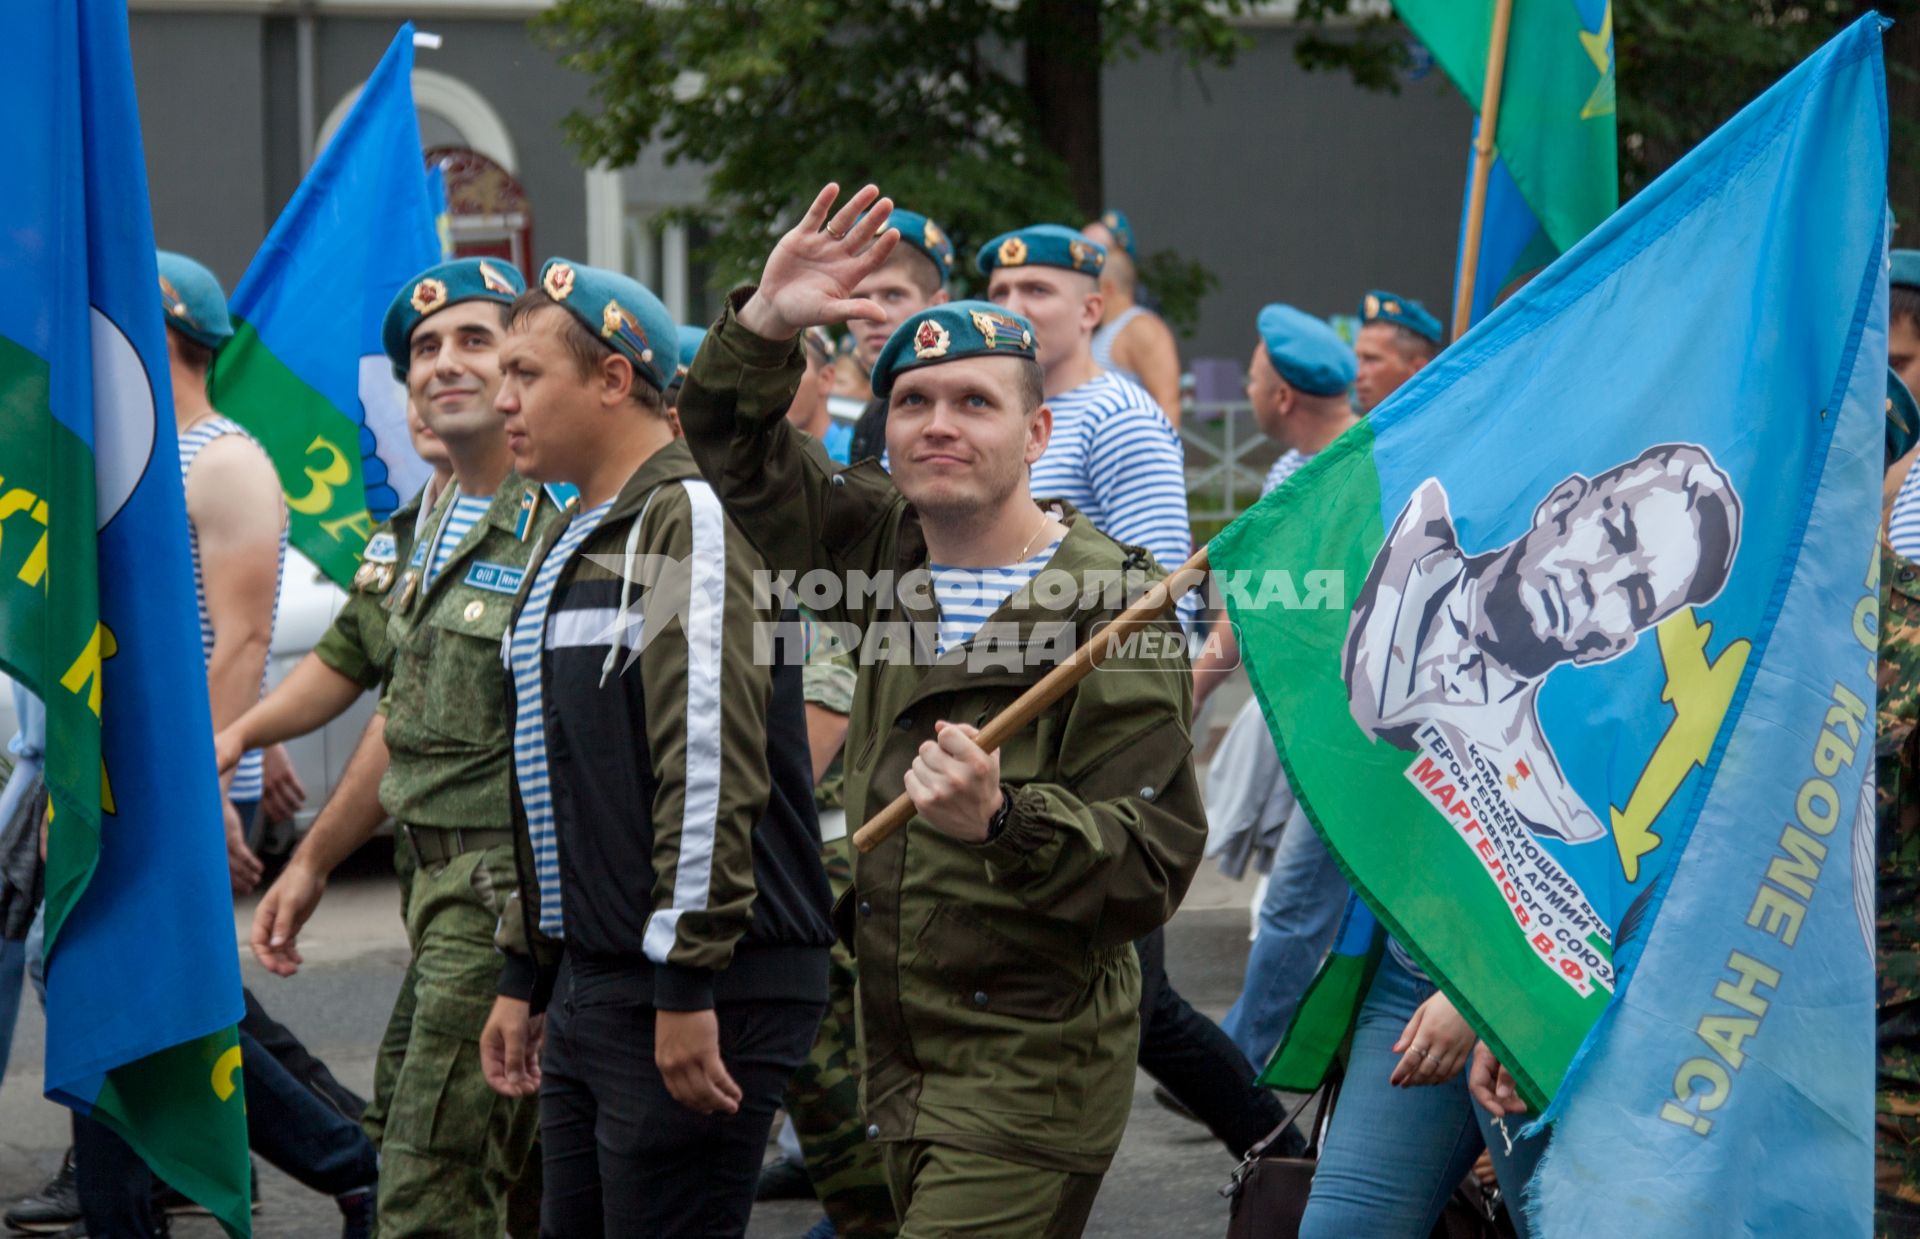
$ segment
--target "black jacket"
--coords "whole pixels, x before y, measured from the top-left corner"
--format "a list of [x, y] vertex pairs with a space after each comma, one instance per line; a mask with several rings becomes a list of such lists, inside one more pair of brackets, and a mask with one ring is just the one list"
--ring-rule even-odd
[[[831, 929], [812, 789], [799, 660], [766, 657], [783, 617], [754, 588], [763, 560], [725, 514], [682, 443], [675, 442], [641, 466], [561, 573], [550, 602], [542, 660], [542, 702], [565, 949], [573, 958], [626, 967], [651, 977], [655, 1007], [693, 1011], [736, 1000], [823, 1000]], [[541, 887], [518, 778], [514, 798], [520, 910], [503, 918], [500, 944], [508, 953], [499, 990], [543, 1009], [559, 963], [559, 944], [540, 933]], [[544, 561], [577, 513], [555, 528], [528, 564], [515, 607], [516, 626]]]

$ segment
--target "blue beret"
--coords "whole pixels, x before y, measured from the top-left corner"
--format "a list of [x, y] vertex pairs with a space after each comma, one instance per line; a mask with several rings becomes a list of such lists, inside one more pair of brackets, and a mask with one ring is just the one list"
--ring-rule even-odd
[[1360, 314], [1363, 325], [1379, 321], [1395, 324], [1406, 328], [1437, 346], [1445, 347], [1445, 332], [1440, 320], [1418, 301], [1381, 290], [1367, 292], [1363, 299]]
[[166, 323], [197, 343], [217, 351], [234, 335], [228, 312], [225, 294], [216, 277], [205, 266], [181, 254], [159, 250], [156, 255], [159, 288]]
[[1906, 455], [1920, 439], [1920, 406], [1896, 371], [1889, 368], [1887, 382], [1886, 460], [1888, 465]]
[[[557, 304], [571, 313], [607, 346], [629, 359], [639, 376], [664, 393], [675, 377], [681, 346], [678, 327], [662, 302], [649, 290], [630, 277], [614, 271], [579, 264], [563, 258], [551, 258], [541, 268], [540, 288]], [[667, 350], [664, 354], [655, 348], [656, 341]]]
[[1890, 284], [1920, 288], [1920, 250], [1906, 249], [1895, 249], [1890, 252]]
[[1286, 304], [1271, 304], [1259, 311], [1256, 326], [1270, 361], [1287, 383], [1311, 395], [1330, 396], [1346, 393], [1356, 374], [1356, 362], [1352, 351], [1326, 322]]
[[510, 305], [526, 288], [518, 269], [505, 261], [468, 258], [438, 264], [419, 273], [401, 287], [386, 311], [382, 326], [382, 345], [393, 366], [396, 377], [405, 380], [409, 362], [409, 346], [412, 333], [422, 319], [451, 305], [468, 300], [487, 300]]
[[1098, 222], [1109, 230], [1119, 242], [1130, 258], [1137, 257], [1136, 240], [1129, 220], [1124, 212], [1109, 208], [1103, 212]]
[[1104, 247], [1072, 229], [1056, 224], [1039, 224], [1003, 234], [987, 242], [976, 256], [976, 265], [982, 275], [989, 275], [996, 267], [1049, 266], [1079, 272], [1097, 277], [1104, 267], [1106, 255]]
[[895, 378], [904, 371], [947, 362], [983, 356], [1035, 357], [1033, 328], [1027, 319], [991, 303], [974, 299], [937, 305], [910, 316], [892, 334], [877, 357], [870, 376], [871, 390], [879, 397], [888, 396]]
[[955, 256], [953, 245], [943, 230], [929, 218], [913, 211], [897, 208], [889, 216], [888, 226], [899, 230], [902, 243], [912, 246], [930, 259], [939, 273], [943, 287], [952, 273]]
[[705, 328], [693, 325], [682, 325], [677, 328], [678, 363], [683, 370], [690, 367], [707, 333]]

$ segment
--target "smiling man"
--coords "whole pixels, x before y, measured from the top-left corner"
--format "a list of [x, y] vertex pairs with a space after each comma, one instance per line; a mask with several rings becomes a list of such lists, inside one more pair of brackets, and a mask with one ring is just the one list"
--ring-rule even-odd
[[[881, 1147], [904, 1239], [964, 1233], [1015, 1239], [1080, 1235], [1131, 1108], [1141, 979], [1131, 942], [1170, 917], [1199, 863], [1206, 825], [1190, 757], [1189, 674], [1183, 657], [1146, 657], [1090, 677], [1044, 718], [988, 755], [975, 730], [1051, 669], [1046, 648], [1064, 654], [1114, 618], [1120, 601], [1093, 582], [1147, 569], [1146, 552], [1118, 544], [1068, 504], [1035, 498], [1027, 478], [1053, 430], [1030, 322], [981, 301], [937, 305], [903, 321], [874, 362], [874, 391], [887, 400], [891, 478], [870, 460], [840, 470], [785, 419], [804, 366], [797, 337], [808, 326], [881, 319], [886, 311], [854, 293], [899, 242], [871, 185], [829, 218], [837, 189], [829, 185], [770, 255], [758, 289], [735, 294], [690, 370], [680, 409], [694, 458], [773, 569], [894, 583], [840, 597], [821, 617], [872, 634], [898, 625], [916, 634], [919, 658], [864, 658], [853, 693], [844, 796], [850, 822], [861, 822], [904, 791], [918, 812], [909, 827], [855, 860], [855, 887], [836, 906], [858, 970], [865, 1135]], [[989, 633], [1016, 639], [1031, 657], [975, 659]]]
[[[676, 367], [674, 322], [653, 294], [626, 276], [554, 258], [544, 265], [539, 288], [514, 303], [497, 405], [517, 467], [525, 476], [578, 485], [581, 503], [533, 555], [516, 601], [508, 646], [515, 717], [514, 763], [521, 887], [499, 935], [509, 957], [481, 1048], [490, 1083], [509, 1097], [539, 1090], [544, 1154], [542, 1234], [582, 1239], [603, 1235], [690, 1239], [744, 1234], [772, 1118], [789, 1075], [805, 1058], [824, 1007], [829, 944], [828, 891], [818, 852], [799, 665], [766, 666], [756, 655], [756, 635], [773, 630], [780, 613], [755, 601], [759, 555], [729, 520], [667, 418], [664, 394]], [[544, 1014], [544, 1054], [532, 1026]]]
[[[480, 1072], [478, 1045], [499, 968], [492, 935], [515, 885], [509, 798], [510, 728], [500, 647], [513, 594], [530, 551], [558, 518], [559, 507], [538, 487], [513, 474], [500, 418], [494, 410], [506, 308], [524, 286], [516, 271], [494, 261], [467, 259], [430, 267], [401, 288], [383, 322], [383, 344], [422, 419], [447, 452], [452, 479], [421, 524], [410, 554], [377, 571], [394, 573], [381, 601], [392, 651], [382, 741], [389, 757], [378, 795], [418, 867], [408, 894], [407, 926], [412, 955], [383, 1045], [403, 1046], [389, 1099], [375, 1098], [381, 1129], [379, 1219], [383, 1235], [526, 1234], [509, 1216], [508, 1198], [528, 1166], [538, 1117], [531, 1103], [496, 1096]], [[325, 808], [312, 833], [338, 840], [366, 828], [364, 807], [338, 797]], [[310, 856], [290, 928], [309, 916], [337, 854]], [[300, 960], [290, 933], [274, 930], [255, 946], [270, 969], [290, 973]]]

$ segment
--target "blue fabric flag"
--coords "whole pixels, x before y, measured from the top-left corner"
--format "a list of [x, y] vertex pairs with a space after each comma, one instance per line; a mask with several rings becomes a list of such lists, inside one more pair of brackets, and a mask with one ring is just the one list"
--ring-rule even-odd
[[413, 27], [401, 27], [335, 136], [320, 155], [271, 230], [230, 299], [237, 336], [218, 354], [209, 385], [215, 406], [256, 435], [275, 462], [290, 506], [290, 541], [340, 584], [350, 583], [370, 528], [423, 485], [431, 472], [412, 449], [406, 425], [406, 396], [381, 345], [381, 320], [394, 295], [412, 277], [440, 260], [442, 249], [429, 194], [410, 82], [414, 56]]
[[[1469, 325], [1483, 319], [1510, 286], [1549, 264], [1559, 253], [1533, 213], [1508, 170], [1504, 159], [1496, 153], [1489, 176]], [[1468, 177], [1463, 199], [1459, 242], [1455, 251], [1463, 257], [1474, 169], [1479, 156], [1470, 143]], [[1456, 293], [1464, 273], [1464, 264], [1457, 263], [1455, 285]], [[1478, 133], [1480, 119], [1476, 116], [1473, 130]]]
[[124, 6], [72, 0], [44, 0], [12, 10], [0, 54], [0, 161], [8, 170], [8, 227], [0, 248], [0, 613], [0, 666], [46, 703], [46, 778], [52, 804], [46, 875], [48, 1019], [45, 1074], [46, 1095], [115, 1128], [173, 1185], [210, 1207], [232, 1234], [249, 1227], [245, 1118], [234, 1026], [243, 1014], [226, 862], [152, 232]]
[[[1554, 338], [1611, 361], [1605, 381], [1585, 362], [1528, 364], [1560, 396], [1553, 420], [1583, 455], [1644, 419], [1618, 410], [1658, 408], [1662, 437], [1708, 445], [1745, 499], [1740, 555], [1779, 561], [1778, 572], [1756, 581], [1759, 624], [1715, 622], [1707, 654], [1742, 636], [1752, 641], [1729, 717], [1684, 816], [1660, 827], [1670, 859], [1626, 914], [1616, 961], [1622, 981], [1551, 1108], [1552, 1140], [1533, 1187], [1533, 1212], [1545, 1235], [1760, 1234], [1865, 1235], [1871, 1232], [1874, 1060], [1873, 672], [1886, 343], [1886, 106], [1879, 17], [1864, 17], [1722, 128], [1541, 279], [1552, 286], [1486, 323], [1487, 343], [1557, 316]], [[1570, 765], [1577, 786], [1615, 756], [1591, 752]]]

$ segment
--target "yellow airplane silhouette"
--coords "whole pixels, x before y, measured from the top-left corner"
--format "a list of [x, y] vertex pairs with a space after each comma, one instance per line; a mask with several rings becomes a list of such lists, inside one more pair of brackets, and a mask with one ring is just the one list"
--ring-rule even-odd
[[1627, 882], [1637, 880], [1640, 859], [1660, 845], [1661, 837], [1650, 829], [1695, 766], [1704, 766], [1739, 682], [1752, 645], [1745, 639], [1733, 641], [1718, 658], [1710, 661], [1705, 654], [1713, 626], [1696, 622], [1692, 608], [1685, 608], [1657, 626], [1656, 633], [1667, 676], [1661, 699], [1674, 707], [1673, 720], [1655, 748], [1624, 808], [1609, 808], [1613, 834]]

